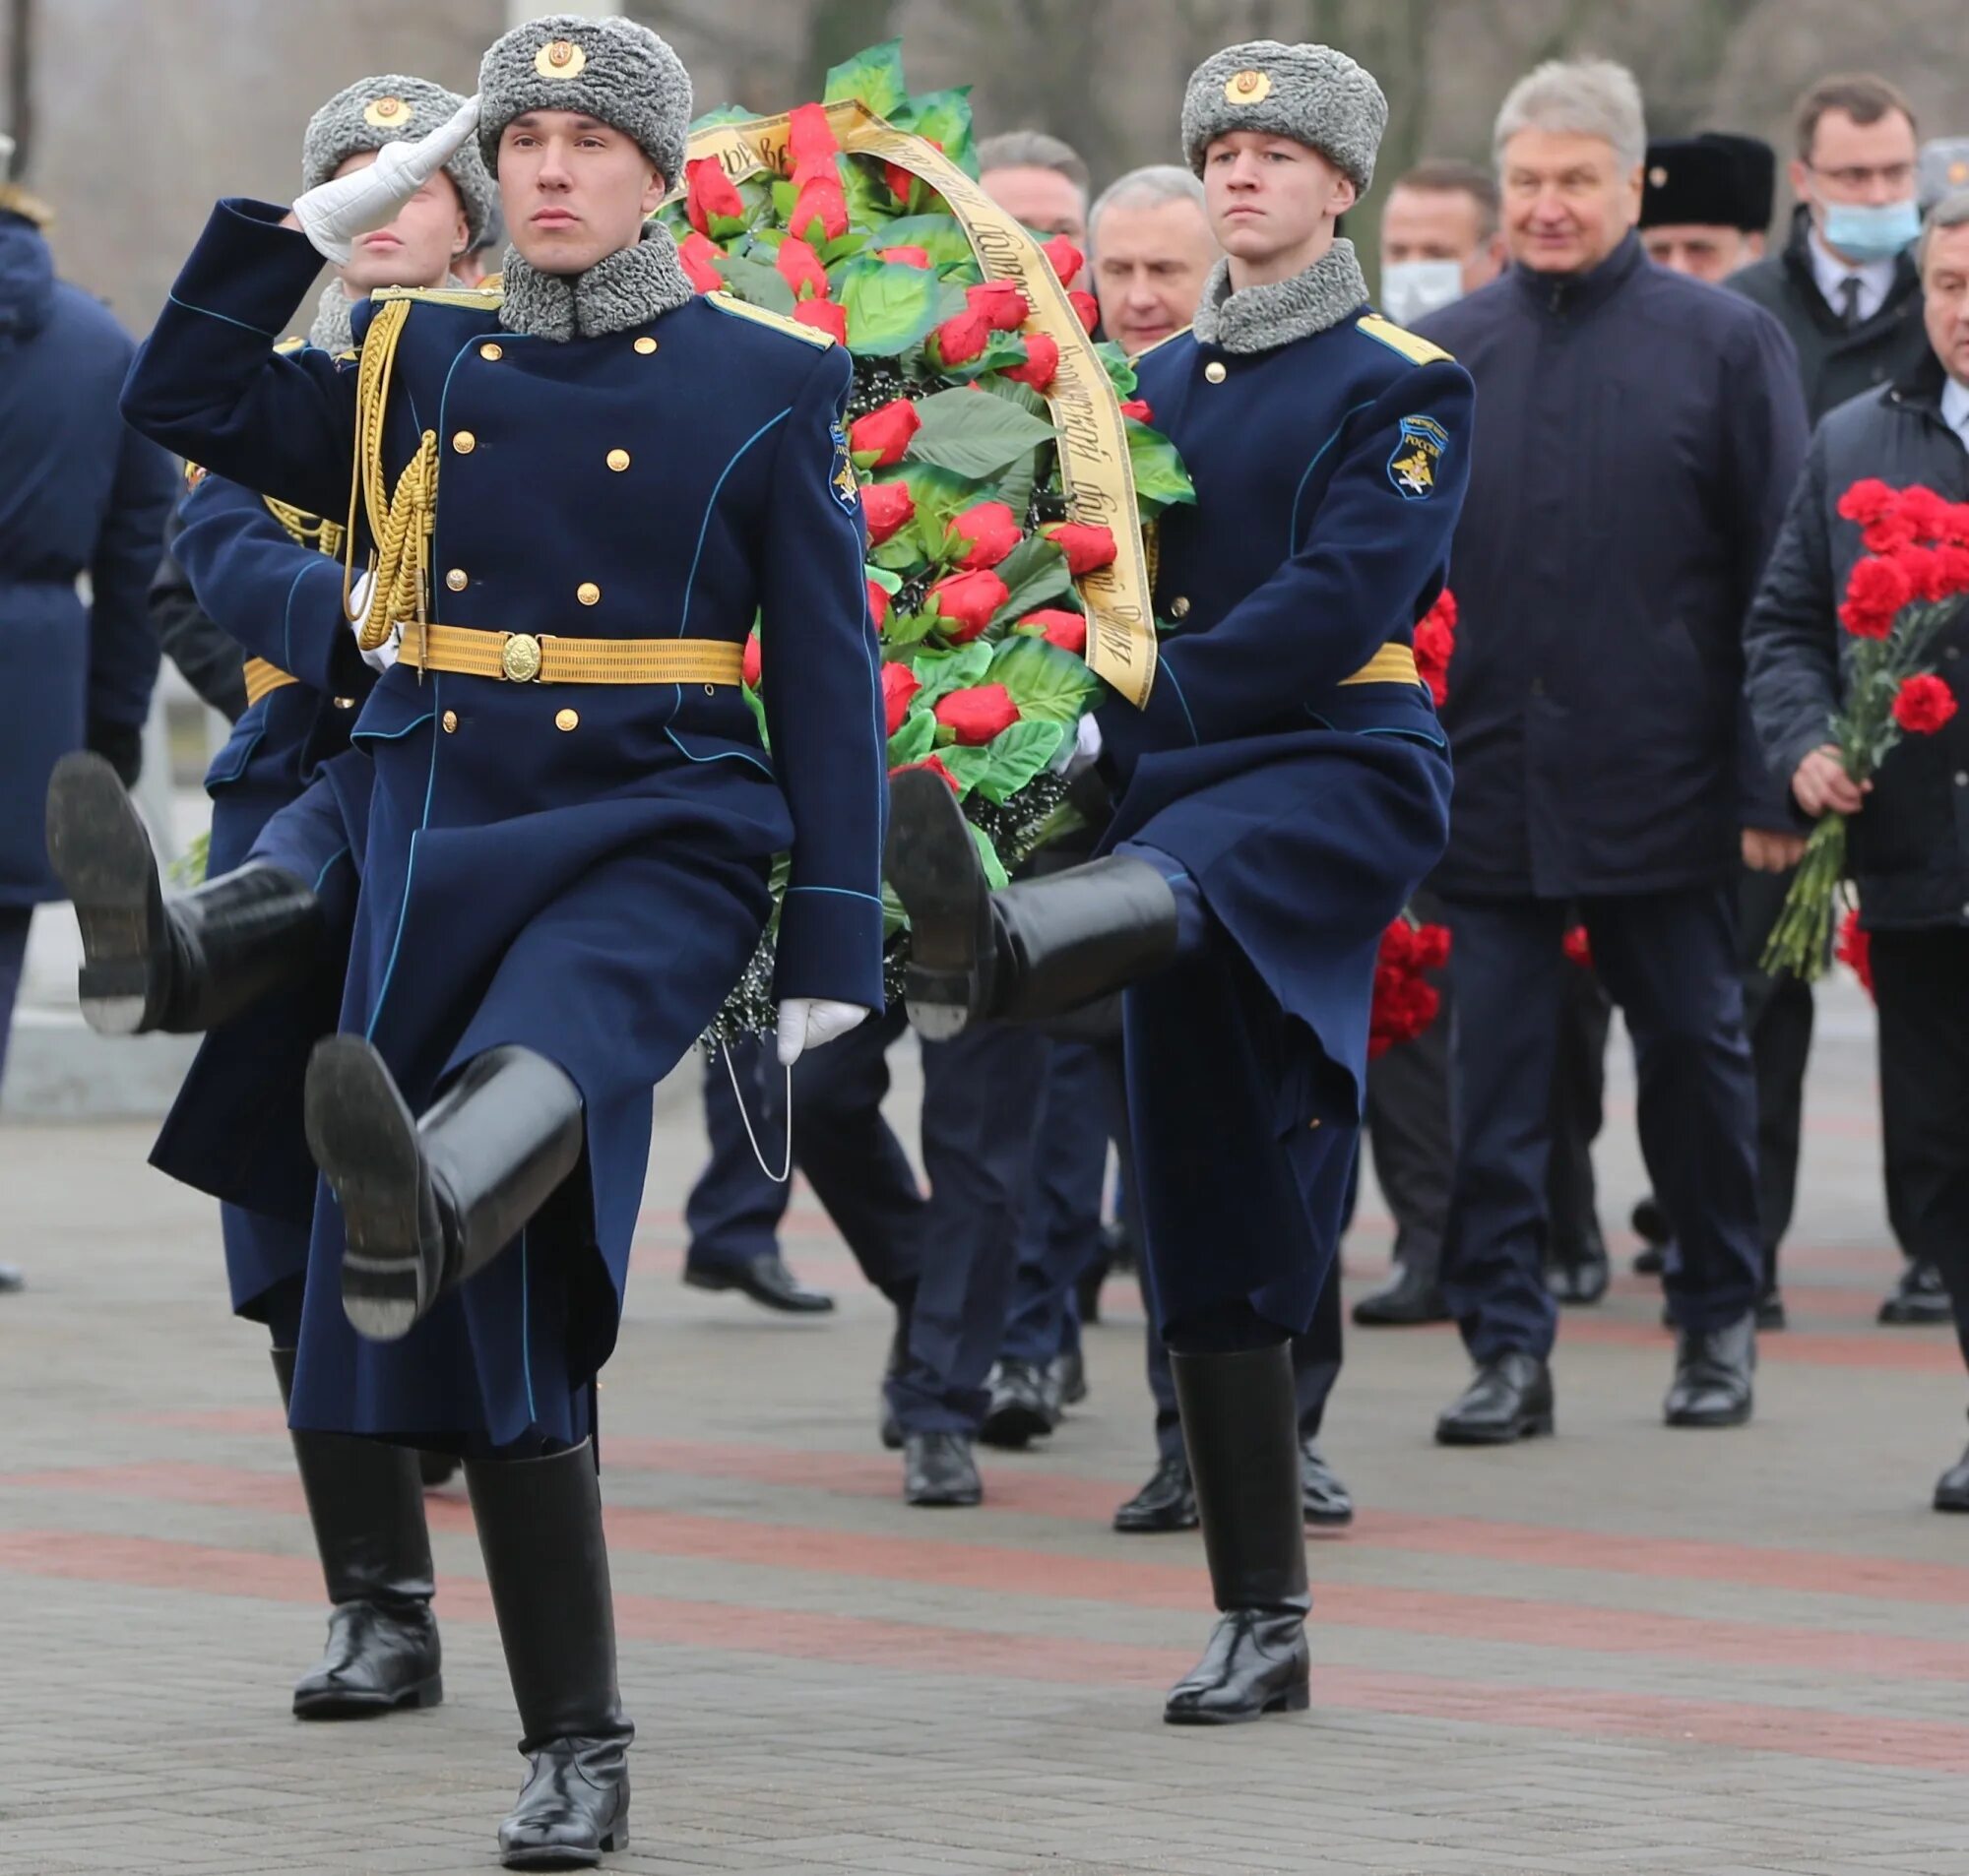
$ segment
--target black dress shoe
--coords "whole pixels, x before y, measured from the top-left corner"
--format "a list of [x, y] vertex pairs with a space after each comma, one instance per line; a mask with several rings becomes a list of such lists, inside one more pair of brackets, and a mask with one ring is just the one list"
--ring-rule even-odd
[[904, 1444], [904, 1434], [890, 1401], [890, 1385], [898, 1380], [907, 1365], [910, 1330], [909, 1318], [900, 1305], [878, 1393], [878, 1437], [885, 1450], [900, 1451]]
[[1679, 1340], [1675, 1377], [1664, 1404], [1665, 1420], [1670, 1426], [1706, 1428], [1741, 1425], [1750, 1418], [1753, 1402], [1752, 1378], [1755, 1365], [1755, 1311], [1747, 1311], [1734, 1322], [1719, 1329], [1683, 1331]]
[[1270, 1714], [1307, 1711], [1309, 1704], [1309, 1655], [1302, 1610], [1273, 1611], [1240, 1608], [1224, 1613], [1216, 1624], [1201, 1661], [1168, 1696], [1164, 1719], [1171, 1724], [1220, 1724], [1249, 1721]]
[[1396, 1265], [1391, 1279], [1383, 1287], [1356, 1301], [1352, 1313], [1355, 1324], [1362, 1327], [1413, 1326], [1449, 1321], [1450, 1316], [1434, 1271], [1406, 1262]]
[[1886, 1326], [1928, 1326], [1951, 1323], [1953, 1319], [1952, 1305], [1939, 1271], [1933, 1263], [1917, 1260], [1908, 1264], [1895, 1287], [1881, 1303], [1877, 1313], [1877, 1323]]
[[1788, 1317], [1781, 1291], [1774, 1286], [1759, 1296], [1755, 1311], [1755, 1325], [1758, 1332], [1783, 1331], [1788, 1327]]
[[25, 1279], [21, 1270], [10, 1265], [0, 1265], [0, 1293], [17, 1292], [25, 1286]]
[[1328, 1529], [1343, 1527], [1354, 1521], [1354, 1505], [1348, 1489], [1324, 1460], [1313, 1440], [1304, 1440], [1301, 1446], [1301, 1471], [1302, 1515], [1306, 1525]]
[[1937, 1511], [1969, 1513], [1969, 1450], [1965, 1450], [1961, 1459], [1940, 1476], [1935, 1490], [1934, 1507]]
[[1084, 1328], [1100, 1323], [1102, 1290], [1111, 1267], [1104, 1254], [1096, 1258], [1080, 1275], [1075, 1285], [1079, 1319]]
[[1555, 1432], [1554, 1393], [1548, 1363], [1526, 1352], [1512, 1350], [1480, 1367], [1465, 1393], [1439, 1417], [1435, 1430], [1436, 1443], [1453, 1446], [1497, 1445]]
[[1657, 1252], [1673, 1238], [1673, 1230], [1666, 1214], [1657, 1198], [1648, 1194], [1635, 1203], [1630, 1216], [1630, 1228], [1650, 1247]]
[[1044, 1374], [1036, 1365], [1020, 1359], [1000, 1361], [989, 1383], [989, 1403], [977, 1437], [989, 1446], [1017, 1450], [1024, 1449], [1032, 1440], [1051, 1433], [1057, 1416], [1049, 1407]]
[[1048, 1392], [1055, 1405], [1055, 1420], [1060, 1409], [1085, 1403], [1089, 1394], [1083, 1353], [1077, 1350], [1056, 1357], [1049, 1367], [1048, 1377]]
[[1639, 1276], [1659, 1276], [1664, 1273], [1666, 1262], [1665, 1248], [1651, 1244], [1635, 1254], [1631, 1266], [1633, 1273]]
[[918, 1507], [970, 1507], [982, 1503], [982, 1484], [973, 1456], [971, 1439], [961, 1433], [942, 1431], [905, 1435], [905, 1502]]
[[461, 1462], [454, 1454], [426, 1451], [418, 1452], [418, 1465], [421, 1484], [426, 1490], [442, 1487], [458, 1472]]
[[686, 1262], [682, 1278], [686, 1285], [709, 1291], [738, 1291], [765, 1308], [784, 1313], [816, 1314], [833, 1312], [837, 1305], [832, 1295], [805, 1287], [794, 1277], [778, 1253], [769, 1253], [737, 1264]]
[[1162, 1460], [1150, 1479], [1137, 1494], [1118, 1508], [1112, 1518], [1113, 1531], [1123, 1533], [1156, 1533], [1194, 1530], [1199, 1522], [1186, 1457], [1181, 1452]]
[[1605, 1296], [1610, 1281], [1610, 1262], [1604, 1241], [1596, 1228], [1584, 1241], [1554, 1246], [1547, 1276], [1548, 1289], [1561, 1304], [1579, 1306], [1597, 1305]]

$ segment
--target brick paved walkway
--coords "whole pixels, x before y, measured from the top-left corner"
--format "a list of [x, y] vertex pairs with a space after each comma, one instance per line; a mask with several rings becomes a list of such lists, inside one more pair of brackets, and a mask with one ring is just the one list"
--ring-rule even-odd
[[[1315, 1544], [1314, 1712], [1222, 1734], [1163, 1728], [1159, 1698], [1204, 1635], [1205, 1585], [1195, 1538], [1115, 1538], [1106, 1519], [1147, 1470], [1139, 1304], [1119, 1282], [1090, 1343], [1093, 1397], [1042, 1454], [986, 1458], [987, 1506], [976, 1513], [910, 1512], [872, 1424], [887, 1320], [808, 1198], [791, 1221], [789, 1259], [844, 1299], [834, 1320], [790, 1323], [677, 1286], [677, 1209], [699, 1147], [693, 1109], [672, 1105], [662, 1122], [626, 1328], [604, 1385], [607, 1477], [626, 1697], [636, 1720], [634, 1848], [608, 1866], [635, 1872], [1053, 1872], [1057, 1876], [1279, 1871], [1969, 1873], [1969, 1525], [1926, 1510], [1934, 1475], [1959, 1449], [1964, 1383], [1946, 1333], [1876, 1331], [1871, 1309], [1889, 1273], [1862, 1012], [1842, 993], [1815, 1065], [1803, 1219], [1786, 1284], [1796, 1329], [1766, 1342], [1756, 1424], [1739, 1433], [1670, 1434], [1657, 1421], [1669, 1351], [1645, 1283], [1565, 1324], [1557, 1364], [1560, 1438], [1505, 1453], [1443, 1453], [1426, 1436], [1464, 1368], [1446, 1332], [1354, 1336], [1327, 1447], [1364, 1506], [1353, 1534]], [[285, 1688], [318, 1644], [320, 1586], [256, 1331], [227, 1324], [210, 1208], [142, 1167], [145, 1128], [0, 1129], [0, 1255], [29, 1265], [33, 1288], [0, 1304], [0, 1872], [159, 1872], [481, 1871], [518, 1772], [515, 1726], [463, 1496], [433, 1499], [449, 1695], [441, 1710], [371, 1724], [300, 1726], [286, 1715]], [[1619, 1222], [1639, 1186], [1628, 1102], [1616, 1098], [1602, 1152], [1604, 1216]], [[1357, 1282], [1380, 1269], [1388, 1230], [1370, 1198], [1349, 1255]]]

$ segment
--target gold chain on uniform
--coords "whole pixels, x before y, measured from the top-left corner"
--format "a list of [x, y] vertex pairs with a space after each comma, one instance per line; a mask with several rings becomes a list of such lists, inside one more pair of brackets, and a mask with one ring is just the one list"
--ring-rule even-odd
[[[359, 625], [358, 646], [365, 651], [378, 649], [398, 622], [426, 623], [426, 545], [434, 530], [438, 452], [436, 432], [424, 431], [413, 457], [399, 477], [394, 494], [388, 490], [383, 456], [385, 411], [396, 347], [413, 303], [400, 299], [382, 306], [368, 330], [358, 365], [354, 463], [345, 540], [343, 604], [346, 619]], [[359, 616], [349, 608], [353, 583], [353, 547], [358, 502], [366, 509], [375, 545], [369, 561], [370, 589], [366, 607]]]

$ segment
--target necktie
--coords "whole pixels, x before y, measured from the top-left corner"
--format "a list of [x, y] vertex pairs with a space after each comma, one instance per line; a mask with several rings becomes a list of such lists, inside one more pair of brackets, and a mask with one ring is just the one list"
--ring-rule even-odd
[[1862, 280], [1857, 276], [1847, 276], [1840, 283], [1841, 316], [1844, 327], [1850, 331], [1861, 323], [1860, 305], [1863, 288]]

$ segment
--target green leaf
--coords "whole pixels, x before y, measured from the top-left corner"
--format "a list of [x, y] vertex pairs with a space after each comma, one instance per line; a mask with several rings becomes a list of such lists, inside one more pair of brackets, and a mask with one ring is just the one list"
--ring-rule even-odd
[[980, 499], [977, 480], [926, 463], [913, 462], [906, 458], [898, 472], [910, 488], [917, 512], [911, 529], [917, 533], [925, 560], [935, 560], [941, 552], [944, 531], [950, 517]]
[[1008, 596], [991, 621], [993, 627], [1010, 623], [1029, 612], [1073, 594], [1072, 579], [1063, 553], [1053, 542], [1039, 534], [1027, 536], [995, 570], [1008, 589]]
[[907, 104], [909, 97], [900, 37], [869, 48], [828, 70], [822, 101], [829, 104], [857, 98], [872, 112], [890, 118]]
[[1003, 890], [1009, 883], [1009, 877], [989, 837], [974, 823], [969, 825], [988, 886], [994, 891]]
[[1043, 772], [1053, 759], [1069, 730], [1060, 720], [1037, 719], [1016, 722], [984, 746], [944, 751], [942, 761], [966, 787], [1001, 804]]
[[1098, 680], [1082, 659], [1041, 638], [1015, 634], [997, 643], [984, 681], [1002, 684], [1027, 719], [1043, 719], [1059, 723], [1075, 723], [1098, 687]]
[[717, 126], [747, 121], [757, 114], [740, 105], [730, 104], [719, 107], [700, 116], [692, 121], [690, 128], [692, 133]]
[[734, 256], [722, 256], [716, 263], [734, 294], [746, 302], [789, 316], [794, 311], [794, 299], [793, 289], [775, 268], [750, 259]]
[[869, 234], [851, 225], [850, 230], [838, 239], [821, 243], [817, 249], [818, 256], [825, 269], [834, 270], [846, 261], [861, 256], [871, 245]]
[[866, 565], [863, 570], [867, 579], [892, 596], [900, 590], [903, 584], [902, 578], [895, 572], [872, 565]]
[[1056, 435], [1054, 428], [1004, 399], [954, 388], [920, 401], [916, 407], [921, 425], [909, 445], [908, 460], [948, 469], [977, 481], [988, 479]]
[[937, 615], [932, 612], [892, 614], [882, 630], [882, 640], [885, 645], [896, 648], [904, 648], [921, 644], [936, 630], [939, 623]]
[[1174, 443], [1167, 436], [1145, 424], [1131, 420], [1125, 425], [1140, 518], [1147, 520], [1171, 505], [1195, 503], [1195, 489]]
[[927, 709], [913, 708], [896, 733], [888, 738], [886, 759], [889, 767], [894, 768], [921, 761], [930, 753], [936, 727], [935, 720]]
[[847, 311], [852, 349], [861, 356], [895, 356], [922, 341], [937, 322], [942, 297], [936, 276], [924, 270], [864, 257], [846, 263], [834, 277], [835, 298]]
[[895, 126], [942, 146], [942, 155], [975, 179], [978, 173], [969, 87], [926, 94], [907, 101], [890, 115]]
[[912, 703], [926, 710], [952, 691], [973, 687], [982, 681], [993, 663], [993, 647], [980, 642], [945, 653], [925, 653], [915, 658], [913, 668], [923, 686]]
[[937, 268], [975, 263], [975, 257], [969, 238], [954, 218], [947, 213], [933, 213], [897, 218], [880, 228], [881, 246], [913, 246], [922, 248]]
[[845, 195], [850, 215], [851, 227], [871, 229], [887, 246], [886, 229], [898, 216], [898, 207], [881, 174], [880, 167], [872, 159], [857, 156], [840, 164]]
[[1103, 342], [1096, 349], [1118, 401], [1127, 401], [1133, 397], [1138, 387], [1137, 374], [1120, 347], [1112, 342]]

